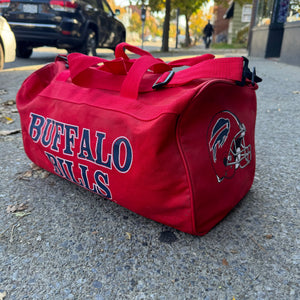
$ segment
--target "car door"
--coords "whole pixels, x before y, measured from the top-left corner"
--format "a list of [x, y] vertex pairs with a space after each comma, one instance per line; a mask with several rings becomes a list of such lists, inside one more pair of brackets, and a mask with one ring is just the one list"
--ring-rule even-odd
[[116, 28], [117, 22], [114, 17], [114, 14], [111, 9], [107, 2], [104, 0], [99, 0], [97, 1], [101, 1], [102, 7], [102, 9], [99, 13], [100, 31], [99, 29], [99, 40], [102, 47], [106, 47], [110, 48], [115, 46], [114, 43], [115, 38], [116, 34]]
[[96, 25], [99, 26], [98, 22], [98, 18], [99, 14], [102, 10], [102, 8], [101, 1], [97, 0], [83, 0], [85, 1], [80, 1], [84, 15], [87, 21]]

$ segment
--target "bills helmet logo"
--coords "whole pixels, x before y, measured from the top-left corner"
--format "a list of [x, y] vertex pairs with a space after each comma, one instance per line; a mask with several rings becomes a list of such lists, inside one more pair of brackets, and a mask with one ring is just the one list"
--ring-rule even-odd
[[220, 182], [225, 178], [232, 178], [238, 168], [244, 168], [251, 162], [251, 145], [245, 145], [245, 140], [246, 130], [245, 125], [241, 123], [235, 115], [229, 111], [221, 111], [214, 116], [210, 124], [207, 135], [208, 143], [208, 148], [210, 157], [218, 182]]

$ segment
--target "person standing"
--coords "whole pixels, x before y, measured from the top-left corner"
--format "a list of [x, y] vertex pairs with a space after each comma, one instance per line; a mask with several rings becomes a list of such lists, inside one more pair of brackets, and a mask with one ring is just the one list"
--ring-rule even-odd
[[209, 48], [212, 38], [212, 35], [214, 31], [213, 27], [210, 23], [210, 20], [208, 20], [208, 22], [206, 26], [205, 26], [203, 31], [204, 35], [203, 40], [204, 38], [205, 47], [206, 49]]

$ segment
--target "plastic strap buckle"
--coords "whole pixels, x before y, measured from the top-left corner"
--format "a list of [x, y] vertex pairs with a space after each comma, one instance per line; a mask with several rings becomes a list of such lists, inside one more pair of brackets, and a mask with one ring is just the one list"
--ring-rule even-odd
[[242, 76], [242, 80], [240, 81], [236, 81], [236, 84], [240, 86], [244, 86], [246, 83], [246, 79], [251, 80], [251, 82], [252, 86], [254, 86], [256, 82], [257, 83], [262, 81], [262, 79], [256, 75], [256, 70], [254, 66], [252, 73], [250, 70], [248, 66], [249, 64], [249, 60], [245, 57], [243, 57], [244, 62]]
[[65, 64], [66, 68], [70, 68], [69, 67], [68, 59], [66, 55], [58, 55], [57, 54], [56, 61], [63, 61]]
[[162, 87], [169, 83], [173, 76], [174, 76], [175, 72], [172, 70], [167, 72], [169, 73], [168, 76], [162, 81], [160, 81], [162, 76], [166, 73], [163, 73], [161, 76], [159, 76], [155, 82], [152, 87], [153, 89], [157, 89]]

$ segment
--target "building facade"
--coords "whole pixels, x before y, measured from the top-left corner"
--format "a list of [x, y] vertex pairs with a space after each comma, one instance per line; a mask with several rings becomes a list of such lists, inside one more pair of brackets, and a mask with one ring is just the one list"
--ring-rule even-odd
[[242, 31], [248, 32], [249, 25], [252, 11], [252, 7], [251, 0], [247, 1], [242, 5], [236, 2], [231, 0], [232, 1], [227, 1], [227, 5], [225, 6], [219, 4], [214, 7], [214, 42], [218, 43], [221, 42], [226, 42], [229, 44], [236, 42], [242, 42], [237, 40], [238, 34]]
[[253, 5], [254, 23], [252, 27], [251, 34], [252, 35], [249, 47], [250, 56], [266, 57], [264, 58], [277, 57], [282, 62], [298, 65], [300, 66], [300, 0], [253, 0]]

